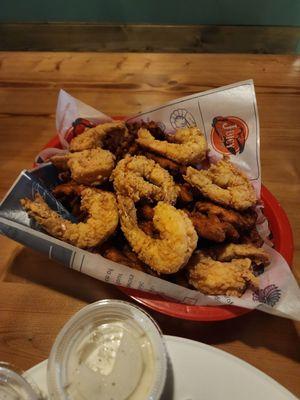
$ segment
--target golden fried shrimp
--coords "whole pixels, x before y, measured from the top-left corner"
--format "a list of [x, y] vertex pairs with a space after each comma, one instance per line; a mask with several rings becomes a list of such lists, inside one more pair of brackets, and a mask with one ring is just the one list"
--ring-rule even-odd
[[167, 158], [149, 152], [145, 152], [144, 155], [148, 158], [153, 160], [157, 163], [163, 168], [167, 170], [171, 173], [172, 176], [182, 175], [186, 173], [186, 166], [182, 165], [179, 164]]
[[60, 216], [48, 206], [41, 196], [37, 193], [33, 201], [26, 198], [21, 200], [21, 204], [28, 213], [29, 216], [34, 218], [49, 234], [59, 239], [81, 248], [87, 248], [94, 247], [100, 244], [113, 234], [117, 227], [118, 223], [118, 211], [115, 197], [112, 193], [90, 188], [86, 188], [81, 191], [81, 209], [88, 214], [87, 221], [76, 224], [64, 219]]
[[248, 287], [258, 288], [259, 282], [258, 278], [251, 272], [251, 261], [249, 258], [235, 259], [229, 262], [221, 262], [213, 259], [203, 252], [198, 252], [193, 255], [188, 264], [187, 267], [189, 279], [189, 283], [198, 290], [207, 295], [223, 295], [240, 297]]
[[154, 209], [154, 216], [153, 221], [154, 227], [159, 233], [160, 238], [153, 238], [147, 235], [138, 225], [135, 204], [131, 198], [119, 195], [117, 198], [122, 231], [139, 259], [159, 273], [166, 274], [171, 274], [177, 272], [187, 263], [197, 244], [197, 235], [191, 221], [183, 211], [179, 210], [167, 203], [159, 202]]
[[109, 151], [98, 148], [96, 149], [84, 150], [79, 152], [53, 156], [50, 160], [58, 169], [64, 170], [69, 169], [73, 180], [80, 184], [89, 185], [97, 185], [101, 184], [108, 179], [115, 165], [115, 156]]
[[254, 205], [257, 201], [254, 189], [251, 183], [245, 174], [237, 169], [226, 157], [215, 164], [212, 164], [208, 170], [198, 170], [192, 167], [188, 167], [186, 175], [184, 175], [184, 179], [193, 186], [197, 188], [203, 195], [220, 204], [239, 210], [244, 210]]
[[266, 266], [270, 264], [269, 256], [262, 248], [258, 248], [250, 244], [237, 244], [231, 243], [229, 244], [215, 247], [212, 251], [215, 258], [220, 261], [230, 261], [234, 259], [247, 258], [257, 265], [262, 265]]
[[118, 163], [111, 176], [114, 186], [115, 191], [119, 194], [129, 197], [136, 202], [142, 198], [146, 198], [158, 201], [164, 201], [174, 205], [176, 201], [179, 189], [175, 184], [171, 175], [152, 160], [150, 160], [143, 156], [127, 156]]
[[77, 195], [80, 195], [82, 190], [86, 187], [85, 186], [77, 184], [75, 181], [70, 181], [58, 185], [53, 189], [52, 190], [52, 194], [56, 197]]
[[76, 152], [84, 150], [95, 149], [99, 147], [103, 147], [103, 142], [107, 134], [112, 131], [119, 129], [124, 130], [126, 135], [127, 129], [125, 123], [122, 121], [115, 121], [98, 125], [92, 128], [87, 129], [82, 133], [71, 140], [69, 148], [70, 152]]
[[237, 230], [229, 223], [222, 221], [215, 215], [205, 215], [198, 212], [189, 212], [188, 214], [194, 226], [199, 237], [205, 239], [220, 243], [225, 241], [225, 239], [237, 240], [239, 238], [239, 234]]
[[140, 146], [170, 159], [180, 164], [188, 165], [192, 164], [195, 165], [205, 159], [207, 152], [207, 145], [205, 137], [197, 127], [193, 127], [191, 128], [184, 128], [177, 130], [175, 134], [166, 136], [169, 141], [164, 141], [156, 140], [150, 132], [149, 130], [143, 128], [139, 129], [138, 134], [137, 142]]
[[235, 227], [243, 230], [252, 228], [255, 224], [257, 218], [257, 214], [253, 211], [247, 211], [243, 213], [228, 209], [222, 207], [210, 202], [199, 202], [201, 201], [195, 203], [195, 209], [200, 212], [209, 215], [214, 215], [218, 217], [222, 221], [229, 223]]

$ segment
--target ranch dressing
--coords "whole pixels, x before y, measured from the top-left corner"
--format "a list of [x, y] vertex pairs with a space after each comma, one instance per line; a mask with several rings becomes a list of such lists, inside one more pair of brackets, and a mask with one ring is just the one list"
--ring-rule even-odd
[[48, 383], [51, 399], [58, 400], [62, 399], [75, 400], [129, 400], [158, 399], [163, 389], [166, 372], [166, 357], [161, 335], [156, 325], [149, 316], [140, 309], [125, 302], [112, 301], [94, 303], [82, 310], [69, 321], [58, 336], [49, 357], [48, 372]]
[[154, 366], [155, 362], [151, 344], [148, 337], [142, 332], [136, 332], [129, 322], [119, 322], [104, 324], [96, 329], [84, 339], [82, 344], [72, 358], [74, 373], [71, 383], [67, 390], [71, 397], [77, 400], [84, 400], [93, 399], [98, 397], [104, 400], [118, 399], [138, 400], [145, 397], [149, 392], [153, 378]]

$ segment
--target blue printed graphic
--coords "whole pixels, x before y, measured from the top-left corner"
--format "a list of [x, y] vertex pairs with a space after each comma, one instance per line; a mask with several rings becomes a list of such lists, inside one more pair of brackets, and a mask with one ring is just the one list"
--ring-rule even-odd
[[190, 112], [185, 109], [176, 109], [171, 113], [170, 118], [170, 122], [173, 128], [173, 129], [188, 128], [196, 126], [196, 122], [193, 116]]
[[281, 295], [281, 291], [276, 285], [272, 284], [264, 288], [265, 289], [260, 289], [256, 290], [253, 294], [253, 301], [257, 301], [268, 305], [272, 307], [276, 305], [276, 304], [280, 299]]

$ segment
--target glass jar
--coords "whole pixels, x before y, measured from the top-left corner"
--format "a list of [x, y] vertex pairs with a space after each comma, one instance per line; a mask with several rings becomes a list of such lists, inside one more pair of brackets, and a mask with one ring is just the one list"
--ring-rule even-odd
[[41, 398], [37, 387], [31, 380], [30, 382], [22, 376], [20, 372], [15, 369], [14, 367], [9, 364], [0, 361], [0, 400], [38, 400]]
[[162, 334], [155, 322], [148, 314], [138, 307], [126, 302], [115, 300], [102, 300], [84, 307], [69, 320], [58, 335], [52, 348], [48, 362], [47, 380], [50, 398], [54, 400], [143, 400], [155, 400], [160, 398], [165, 383], [167, 370], [167, 356]]

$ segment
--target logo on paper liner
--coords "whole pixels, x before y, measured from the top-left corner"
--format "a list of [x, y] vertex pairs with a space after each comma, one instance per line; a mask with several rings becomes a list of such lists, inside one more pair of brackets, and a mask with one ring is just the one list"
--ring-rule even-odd
[[83, 118], [78, 118], [72, 123], [72, 127], [70, 127], [67, 131], [65, 135], [65, 140], [70, 143], [70, 142], [72, 139], [85, 131], [85, 129], [91, 128], [95, 126], [95, 124], [88, 120]]
[[190, 112], [185, 109], [176, 109], [171, 113], [170, 118], [170, 122], [173, 128], [174, 129], [189, 128], [194, 127], [196, 126], [196, 122], [193, 116]]
[[253, 301], [258, 301], [258, 302], [266, 304], [272, 307], [274, 307], [276, 304], [280, 299], [281, 295], [281, 291], [276, 285], [272, 284], [267, 286], [263, 289], [260, 289], [256, 290], [253, 294]]
[[240, 118], [232, 116], [222, 117], [223, 116], [218, 116], [213, 119], [212, 124], [211, 137], [211, 141], [214, 149], [218, 152], [225, 155], [234, 155], [241, 154], [244, 150], [247, 139], [249, 134], [249, 130], [247, 125], [245, 121]]
[[[85, 131], [85, 129], [94, 127], [95, 125], [94, 123], [86, 119], [82, 118], [77, 118], [72, 124], [72, 126], [66, 131], [64, 135], [64, 139], [69, 143], [70, 143], [72, 139]], [[57, 154], [62, 152], [63, 154], [63, 150], [60, 148], [53, 147], [55, 148], [46, 147], [38, 154], [35, 160], [36, 165], [37, 164], [41, 164], [46, 162], [53, 156]]]
[[232, 299], [228, 296], [224, 295], [222, 295], [222, 297], [218, 295], [214, 296], [214, 297], [217, 302], [221, 304], [232, 305], [234, 303]]

